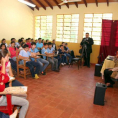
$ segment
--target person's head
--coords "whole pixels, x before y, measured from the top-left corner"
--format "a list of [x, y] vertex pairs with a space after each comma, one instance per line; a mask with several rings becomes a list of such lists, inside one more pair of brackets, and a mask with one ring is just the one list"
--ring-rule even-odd
[[46, 42], [47, 43], [50, 41], [47, 39]]
[[21, 39], [24, 41], [24, 40], [23, 36]]
[[44, 43], [45, 50], [46, 49], [48, 48], [48, 43]]
[[55, 39], [53, 39], [53, 44], [55, 44]]
[[2, 43], [0, 46], [1, 49], [3, 50], [7, 50], [5, 43]]
[[68, 45], [68, 43], [65, 43], [66, 48]]
[[31, 38], [31, 42], [34, 42], [33, 38], [32, 40]]
[[62, 42], [62, 45], [65, 46], [65, 42]]
[[52, 43], [50, 42], [49, 41], [48, 46], [51, 50], [52, 46]]
[[86, 38], [88, 38], [89, 37], [89, 33], [86, 33]]
[[26, 43], [30, 42], [29, 41], [29, 39], [26, 39]]
[[60, 48], [63, 49], [64, 49], [63, 45], [60, 45]]
[[21, 39], [19, 39], [18, 42], [20, 44], [24, 41]]
[[5, 43], [4, 44], [6, 43], [6, 39], [2, 39], [1, 43]]
[[36, 43], [34, 42], [31, 43], [31, 48], [34, 49], [36, 48]]
[[25, 44], [23, 41], [21, 44], [22, 49]]
[[41, 43], [41, 38], [38, 38], [38, 42]]
[[41, 42], [44, 43], [45, 42], [43, 38]]
[[36, 43], [39, 41], [35, 40], [35, 44]]
[[11, 42], [14, 41], [15, 43], [16, 39], [15, 38], [11, 38]]
[[9, 57], [8, 52], [7, 50], [2, 50], [0, 53], [0, 60], [1, 62], [2, 58], [7, 62], [9, 61]]
[[11, 43], [11, 47], [15, 47], [15, 42], [13, 40]]
[[31, 38], [28, 38], [28, 42], [31, 42]]
[[26, 44], [25, 43], [23, 47], [26, 52], [29, 50], [29, 46]]

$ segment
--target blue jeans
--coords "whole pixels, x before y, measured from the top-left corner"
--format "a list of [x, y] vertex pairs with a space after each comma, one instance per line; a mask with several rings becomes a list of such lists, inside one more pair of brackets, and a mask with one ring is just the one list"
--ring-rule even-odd
[[[40, 68], [40, 66], [38, 62], [32, 61], [28, 61], [27, 63], [26, 61], [26, 66], [30, 68], [30, 71], [32, 75], [32, 77], [35, 77], [35, 74], [39, 74]], [[36, 67], [35, 71], [34, 68], [34, 67]]]
[[[42, 72], [46, 69], [49, 64], [50, 63], [46, 60], [41, 58], [38, 58], [37, 61], [39, 63], [40, 67], [40, 72]], [[44, 64], [44, 65], [43, 66], [43, 64]]]
[[58, 59], [58, 69], [61, 63], [61, 59], [60, 56], [56, 56], [58, 57], [53, 57], [57, 59]]
[[[12, 85], [13, 87], [18, 86], [25, 86], [17, 80], [13, 80], [15, 81], [12, 81]], [[9, 87], [9, 82], [5, 84], [6, 89], [8, 87]]]
[[66, 53], [66, 55], [69, 59], [69, 63], [71, 63], [72, 59], [72, 56], [70, 54]]
[[61, 63], [67, 63], [67, 61], [65, 60], [67, 60], [65, 55], [62, 55], [61, 58]]

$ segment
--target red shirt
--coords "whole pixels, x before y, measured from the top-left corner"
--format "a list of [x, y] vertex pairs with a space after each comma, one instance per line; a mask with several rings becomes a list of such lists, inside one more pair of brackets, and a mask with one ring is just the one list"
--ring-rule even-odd
[[9, 50], [11, 54], [11, 58], [16, 57], [16, 53], [17, 47], [16, 49], [12, 47], [9, 47]]
[[[3, 85], [0, 84], [0, 92], [3, 92], [5, 88], [5, 83], [7, 83], [9, 81], [9, 77], [7, 75], [0, 72], [0, 83], [3, 82]], [[3, 78], [4, 78], [4, 79]], [[3, 79], [3, 80], [2, 79]], [[1, 96], [0, 96], [1, 97]]]
[[29, 47], [30, 49], [31, 47], [31, 43], [26, 43]]

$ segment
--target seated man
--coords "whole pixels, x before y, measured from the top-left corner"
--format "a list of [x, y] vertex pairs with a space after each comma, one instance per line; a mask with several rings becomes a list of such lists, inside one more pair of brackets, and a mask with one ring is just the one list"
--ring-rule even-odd
[[[40, 55], [40, 54], [37, 48], [36, 49], [36, 44], [37, 43], [33, 42], [31, 44], [31, 52], [35, 54], [35, 59], [36, 57], [37, 55], [37, 61], [40, 65], [40, 70], [42, 75], [46, 75], [46, 72], [44, 72], [47, 67], [49, 64], [50, 63], [46, 60], [39, 57], [38, 55]], [[34, 61], [36, 60], [33, 58], [30, 59], [33, 61]], [[44, 65], [43, 66], [43, 64], [44, 64]]]
[[114, 58], [115, 65], [113, 69], [107, 69], [104, 71], [104, 75], [105, 83], [107, 86], [108, 87], [114, 87], [112, 86], [116, 83], [110, 78], [118, 79], [118, 60], [117, 56], [115, 57]]
[[58, 55], [59, 53], [58, 57], [61, 57], [61, 65], [65, 65], [66, 63], [66, 54], [65, 56], [64, 52], [65, 54], [63, 45], [60, 45], [60, 48], [58, 50]]
[[[64, 41], [62, 44], [64, 47], [65, 53], [66, 55], [69, 59], [69, 65], [70, 65], [72, 60], [72, 56], [67, 52], [69, 52], [69, 48], [66, 47]], [[66, 62], [67, 62], [67, 61], [66, 60]]]
[[[26, 43], [23, 47], [23, 51], [22, 49], [19, 54], [19, 58], [21, 59], [25, 59], [29, 61], [26, 62], [26, 66], [30, 68], [30, 72], [31, 72], [33, 78], [38, 79], [39, 79], [39, 76], [38, 75], [40, 70], [40, 66], [38, 62], [32, 61], [29, 60], [29, 58], [30, 56], [34, 56], [32, 52], [31, 54], [29, 51], [29, 47]], [[22, 64], [23, 63], [25, 62], [22, 60]], [[34, 67], [36, 67], [35, 71], [34, 68]]]
[[[52, 57], [47, 57], [47, 59], [49, 62], [49, 64], [50, 62], [52, 66], [52, 70], [58, 72], [59, 72], [58, 65], [58, 60]], [[54, 53], [52, 53], [52, 50], [48, 48], [48, 44], [46, 43], [44, 43], [44, 48], [42, 50], [42, 54], [46, 54], [48, 56], [54, 55]], [[43, 56], [44, 59], [46, 59], [46, 56]]]
[[39, 51], [41, 54], [41, 50], [43, 49], [43, 43], [41, 42], [41, 38], [38, 38], [38, 42], [36, 43], [36, 47]]
[[[50, 42], [49, 41], [48, 46], [49, 53], [55, 53], [55, 51], [53, 47], [52, 48], [52, 43]], [[61, 62], [61, 58], [58, 56], [53, 57], [58, 60], [58, 69], [59, 69]]]

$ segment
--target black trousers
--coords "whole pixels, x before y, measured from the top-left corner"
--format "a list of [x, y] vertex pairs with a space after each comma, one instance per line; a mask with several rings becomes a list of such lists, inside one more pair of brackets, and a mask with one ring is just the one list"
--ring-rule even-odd
[[90, 67], [90, 53], [84, 53], [84, 65]]
[[111, 74], [114, 72], [109, 70], [109, 69], [106, 69], [104, 72], [105, 85], [107, 83], [109, 83], [113, 85], [115, 83], [111, 78]]

